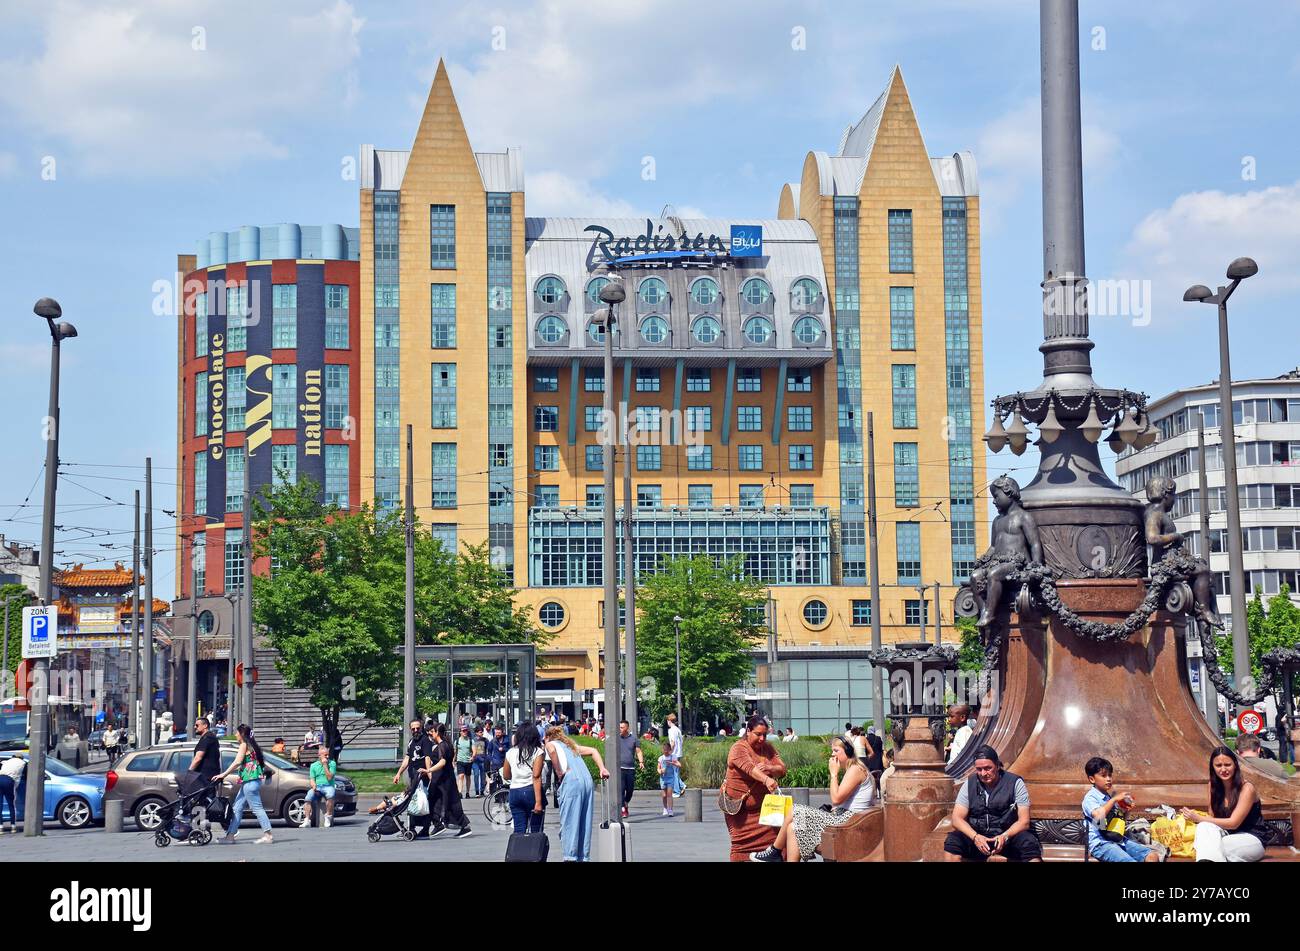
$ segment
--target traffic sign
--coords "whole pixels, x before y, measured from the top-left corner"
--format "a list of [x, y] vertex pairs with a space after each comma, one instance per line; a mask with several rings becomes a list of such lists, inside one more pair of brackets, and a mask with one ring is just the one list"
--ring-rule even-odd
[[53, 605], [45, 606], [29, 606], [23, 608], [22, 643], [22, 655], [24, 659], [53, 658], [57, 655], [57, 607]]
[[1264, 728], [1264, 719], [1263, 715], [1252, 709], [1248, 709], [1242, 711], [1239, 715], [1237, 722], [1240, 733], [1257, 734]]

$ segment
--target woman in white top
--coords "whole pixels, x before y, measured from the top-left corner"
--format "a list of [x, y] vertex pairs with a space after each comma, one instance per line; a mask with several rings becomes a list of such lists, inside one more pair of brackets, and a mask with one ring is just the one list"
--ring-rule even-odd
[[862, 760], [854, 755], [853, 744], [840, 736], [831, 740], [832, 752], [829, 762], [829, 777], [832, 811], [795, 804], [786, 818], [773, 846], [749, 856], [752, 862], [796, 862], [810, 860], [820, 847], [823, 831], [828, 827], [841, 824], [855, 814], [865, 811], [878, 803], [875, 783]]
[[537, 728], [529, 723], [523, 723], [517, 728], [513, 740], [513, 746], [507, 751], [503, 768], [503, 776], [509, 783], [508, 800], [514, 826], [514, 832], [518, 834], [540, 832], [543, 826], [545, 799], [542, 792], [542, 773], [545, 755]]

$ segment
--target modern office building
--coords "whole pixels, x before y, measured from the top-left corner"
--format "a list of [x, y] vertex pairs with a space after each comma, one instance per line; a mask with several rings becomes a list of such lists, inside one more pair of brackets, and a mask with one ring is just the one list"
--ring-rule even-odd
[[359, 235], [356, 228], [283, 224], [214, 232], [198, 243], [197, 254], [178, 257], [178, 271], [183, 277], [178, 310], [178, 421], [176, 498], [177, 598], [173, 606], [176, 636], [184, 642], [196, 620], [205, 638], [200, 648], [200, 683], [206, 703], [214, 702], [205, 685], [224, 684], [232, 626], [233, 595], [242, 587], [243, 480], [246, 463], [253, 493], [277, 479], [297, 480], [308, 475], [321, 487], [323, 500], [345, 508], [361, 504], [358, 432], [365, 412], [356, 381], [360, 378]]
[[[439, 64], [413, 144], [407, 151], [362, 146], [360, 209], [360, 494], [394, 507], [402, 497], [405, 426], [413, 425], [417, 516], [450, 545], [486, 543], [554, 639], [542, 656], [544, 687], [562, 691], [599, 687], [602, 614], [600, 407], [608, 386], [631, 419], [637, 572], [652, 572], [666, 554], [742, 555], [747, 570], [771, 588], [772, 619], [781, 643], [867, 645], [872, 611], [879, 611], [887, 641], [913, 638], [935, 595], [916, 586], [942, 584], [944, 603], [972, 568], [985, 524], [983, 455], [973, 453], [983, 402], [978, 193], [972, 154], [929, 156], [900, 73], [832, 152], [808, 152], [799, 182], [784, 186], [773, 218], [626, 220], [528, 217], [521, 152], [476, 152], [470, 143], [444, 66]], [[874, 413], [882, 604], [872, 605], [868, 584], [866, 413]], [[603, 377], [603, 331], [591, 321], [606, 272], [620, 274], [629, 294], [619, 310], [613, 379]]]
[[[1300, 604], [1300, 368], [1274, 378], [1236, 381], [1232, 384], [1234, 427], [1242, 538], [1248, 598], [1258, 588], [1267, 597], [1278, 593], [1282, 585], [1288, 585], [1293, 600]], [[1122, 485], [1144, 501], [1147, 479], [1159, 475], [1175, 478], [1177, 494], [1172, 516], [1195, 554], [1207, 557], [1218, 578], [1218, 609], [1225, 618], [1230, 616], [1226, 501], [1218, 383], [1212, 383], [1178, 390], [1148, 404], [1151, 421], [1159, 428], [1161, 440], [1144, 450], [1122, 452], [1115, 466]], [[1206, 476], [1209, 506], [1209, 540], [1203, 538], [1200, 528], [1198, 417], [1204, 418]]]

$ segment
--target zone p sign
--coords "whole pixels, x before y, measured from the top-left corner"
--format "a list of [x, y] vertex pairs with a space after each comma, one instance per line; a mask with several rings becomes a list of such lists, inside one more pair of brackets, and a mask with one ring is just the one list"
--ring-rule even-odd
[[1240, 733], [1257, 734], [1263, 729], [1264, 723], [1263, 715], [1252, 709], [1241, 711], [1237, 722]]
[[57, 608], [54, 604], [45, 606], [31, 606], [23, 608], [23, 616], [22, 655], [24, 659], [54, 658], [57, 653]]

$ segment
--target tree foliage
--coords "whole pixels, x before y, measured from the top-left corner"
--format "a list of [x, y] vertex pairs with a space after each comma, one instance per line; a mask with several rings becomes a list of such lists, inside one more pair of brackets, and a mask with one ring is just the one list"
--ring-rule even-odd
[[669, 559], [637, 589], [637, 676], [652, 679], [655, 694], [647, 699], [652, 717], [665, 716], [675, 705], [676, 678], [674, 616], [681, 616], [681, 686], [686, 729], [692, 729], [700, 705], [742, 685], [752, 671], [749, 650], [763, 638], [762, 610], [767, 596], [762, 584], [743, 576], [740, 557], [718, 565], [707, 555]]
[[[1283, 585], [1279, 593], [1270, 598], [1265, 606], [1260, 588], [1256, 587], [1253, 598], [1247, 603], [1247, 628], [1253, 677], [1258, 682], [1262, 675], [1261, 657], [1274, 649], [1300, 647], [1300, 608], [1291, 601], [1289, 586]], [[1232, 639], [1231, 631], [1215, 636], [1220, 666], [1227, 673], [1233, 673]]]
[[958, 670], [963, 671], [976, 672], [982, 670], [985, 660], [984, 649], [975, 617], [957, 617], [955, 623], [960, 635], [960, 645], [958, 657]]
[[3, 603], [5, 598], [9, 597], [9, 626], [6, 632], [8, 643], [8, 660], [10, 673], [15, 673], [22, 659], [22, 608], [37, 603], [37, 598], [22, 584], [14, 583], [0, 585], [0, 622], [3, 618]]

